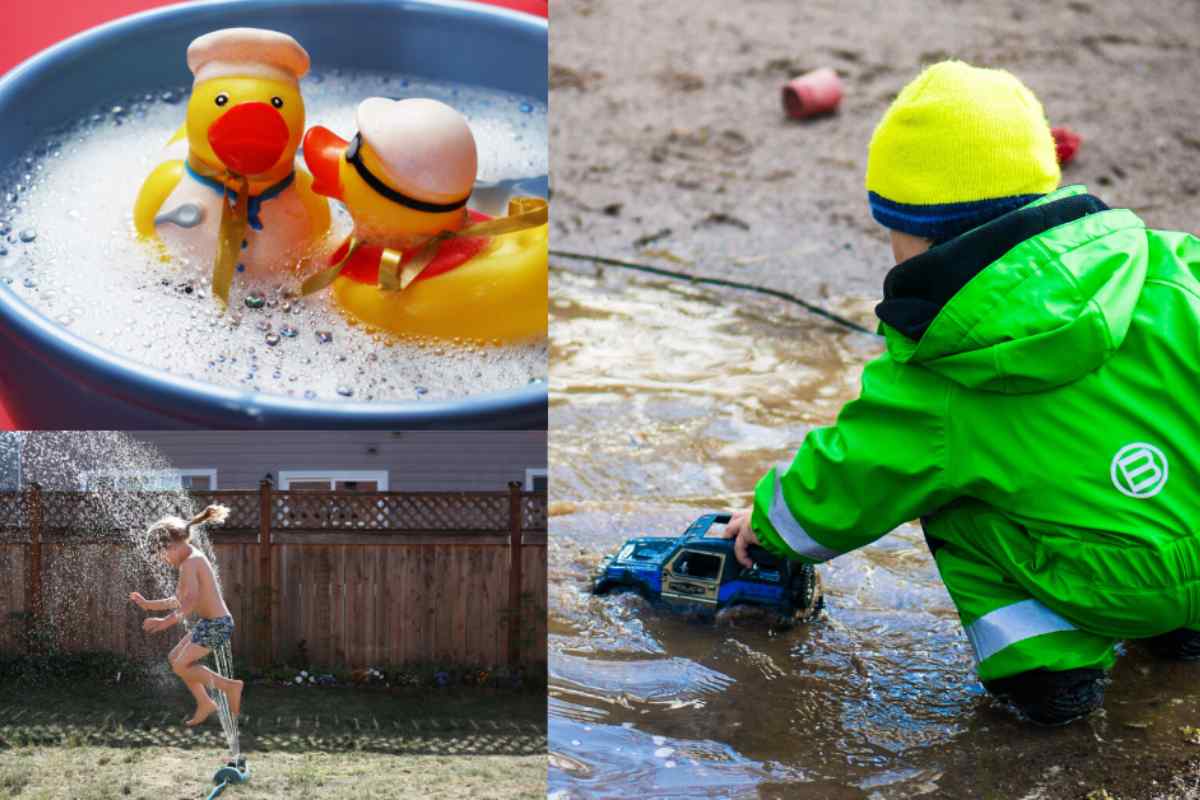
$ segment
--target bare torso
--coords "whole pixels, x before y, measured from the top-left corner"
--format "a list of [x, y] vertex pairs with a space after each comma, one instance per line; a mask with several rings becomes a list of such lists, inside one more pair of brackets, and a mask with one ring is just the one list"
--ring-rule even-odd
[[180, 576], [177, 592], [180, 602], [186, 604], [188, 598], [194, 597], [195, 602], [191, 609], [200, 617], [211, 619], [231, 615], [218, 589], [213, 569], [210, 563], [203, 553], [193, 547], [190, 554], [179, 566]]

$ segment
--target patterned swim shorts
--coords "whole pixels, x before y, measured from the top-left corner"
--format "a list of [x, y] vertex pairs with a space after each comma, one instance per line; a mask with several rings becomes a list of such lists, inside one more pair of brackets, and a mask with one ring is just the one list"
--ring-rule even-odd
[[213, 650], [230, 640], [235, 628], [233, 618], [229, 615], [218, 618], [209, 619], [205, 618], [199, 619], [192, 629], [191, 636], [191, 642]]

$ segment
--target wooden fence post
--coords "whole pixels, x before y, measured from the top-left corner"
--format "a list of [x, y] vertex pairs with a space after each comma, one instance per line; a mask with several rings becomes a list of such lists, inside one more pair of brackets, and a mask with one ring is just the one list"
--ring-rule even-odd
[[37, 634], [39, 625], [42, 619], [42, 555], [41, 544], [43, 521], [43, 514], [41, 488], [37, 483], [31, 483], [27, 497], [30, 528], [30, 547], [27, 567], [28, 571], [26, 607], [27, 617], [27, 645], [30, 650], [40, 650], [37, 644], [40, 638]]
[[522, 558], [522, 485], [518, 482], [509, 482], [510, 548], [509, 601], [508, 660], [511, 666], [518, 666], [520, 658], [520, 640], [522, 617], [521, 608]]
[[260, 484], [259, 555], [259, 567], [258, 594], [260, 607], [258, 616], [259, 632], [257, 645], [258, 665], [263, 668], [269, 667], [273, 660], [272, 631], [272, 607], [274, 600], [271, 531], [272, 507], [272, 488], [269, 480], [262, 480]]

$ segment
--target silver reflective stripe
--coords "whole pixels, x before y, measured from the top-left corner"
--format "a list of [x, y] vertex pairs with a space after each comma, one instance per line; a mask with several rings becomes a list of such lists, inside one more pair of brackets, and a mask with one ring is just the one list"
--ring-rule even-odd
[[778, 470], [775, 477], [775, 490], [773, 500], [768, 513], [768, 519], [775, 530], [792, 550], [805, 557], [817, 561], [827, 561], [842, 553], [826, 547], [812, 538], [796, 520], [789, 509], [783, 496]]
[[1076, 630], [1075, 626], [1037, 600], [1028, 599], [991, 611], [964, 628], [979, 662], [1018, 642], [1037, 636], [1061, 631]]

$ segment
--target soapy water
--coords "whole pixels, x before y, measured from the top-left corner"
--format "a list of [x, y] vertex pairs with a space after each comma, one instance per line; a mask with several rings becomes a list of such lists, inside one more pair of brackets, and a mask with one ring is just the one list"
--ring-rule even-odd
[[[846, 331], [777, 302], [674, 283], [632, 279], [621, 271], [552, 269], [551, 483], [554, 487], [549, 536], [550, 798], [796, 797], [813, 798], [969, 797], [984, 787], [1000, 787], [993, 796], [1036, 796], [1040, 783], [1107, 740], [1157, 759], [1180, 748], [1176, 731], [1197, 713], [1195, 673], [1130, 652], [1120, 659], [1103, 715], [1054, 731], [1032, 730], [988, 697], [976, 679], [969, 645], [917, 525], [907, 523], [877, 542], [817, 567], [828, 608], [817, 621], [780, 631], [765, 614], [734, 607], [710, 622], [658, 609], [634, 593], [590, 594], [590, 578], [602, 558], [634, 535], [677, 536], [700, 513], [746, 508], [757, 479], [773, 464], [789, 461], [809, 428], [832, 423], [840, 407], [858, 394], [862, 365], [883, 350], [879, 338]], [[835, 310], [867, 324], [872, 300], [839, 302]], [[1013, 771], [1017, 761], [1043, 766]]]
[[[174, 468], [155, 448], [124, 433], [109, 431], [39, 431], [31, 432], [0, 432], [0, 473], [26, 488], [36, 483], [43, 491], [43, 528], [49, 533], [43, 537], [45, 626], [37, 633], [49, 651], [77, 648], [89, 639], [89, 628], [96, 624], [95, 605], [104, 601], [128, 603], [127, 594], [135, 589], [152, 600], [175, 595], [178, 573], [155, 554], [145, 533], [153, 523], [168, 514], [188, 519], [200, 509], [186, 491], [163, 480]], [[210, 688], [232, 758], [240, 754], [237, 721], [230, 712], [224, 692]], [[222, 591], [219, 571], [207, 525], [193, 529], [191, 543], [210, 560], [218, 592]], [[212, 652], [213, 667], [224, 677], [234, 678], [231, 646], [227, 643]], [[164, 686], [179, 684], [164, 659], [157, 658], [153, 675]], [[97, 597], [96, 586], [110, 587], [113, 575], [120, 576], [121, 591]], [[60, 502], [58, 492], [71, 492], [69, 502]], [[26, 536], [22, 531], [14, 530], [7, 535]], [[184, 630], [190, 630], [192, 622], [185, 621]], [[160, 635], [173, 636], [175, 629]], [[84, 540], [71, 545], [71, 538]]]
[[[334, 308], [330, 290], [299, 298], [299, 277], [284, 265], [276, 275], [236, 274], [227, 312], [211, 296], [211, 263], [162, 262], [151, 247], [135, 240], [131, 208], [143, 180], [164, 159], [165, 145], [184, 120], [188, 91], [177, 87], [110, 102], [69, 127], [51, 133], [7, 170], [0, 182], [0, 280], [42, 314], [94, 344], [160, 370], [224, 386], [298, 398], [352, 401], [442, 400], [517, 388], [546, 379], [546, 342], [505, 345], [459, 341], [404, 341], [385, 333], [370, 331]], [[547, 194], [548, 153], [545, 104], [519, 95], [380, 73], [334, 70], [312, 74], [302, 81], [308, 126], [323, 125], [349, 138], [355, 131], [354, 113], [358, 103], [369, 96], [435, 98], [451, 105], [467, 117], [477, 142], [480, 180], [470, 205], [486, 213], [503, 214], [510, 194]], [[349, 234], [352, 221], [338, 202], [329, 201], [334, 223], [321, 252], [329, 252]]]

